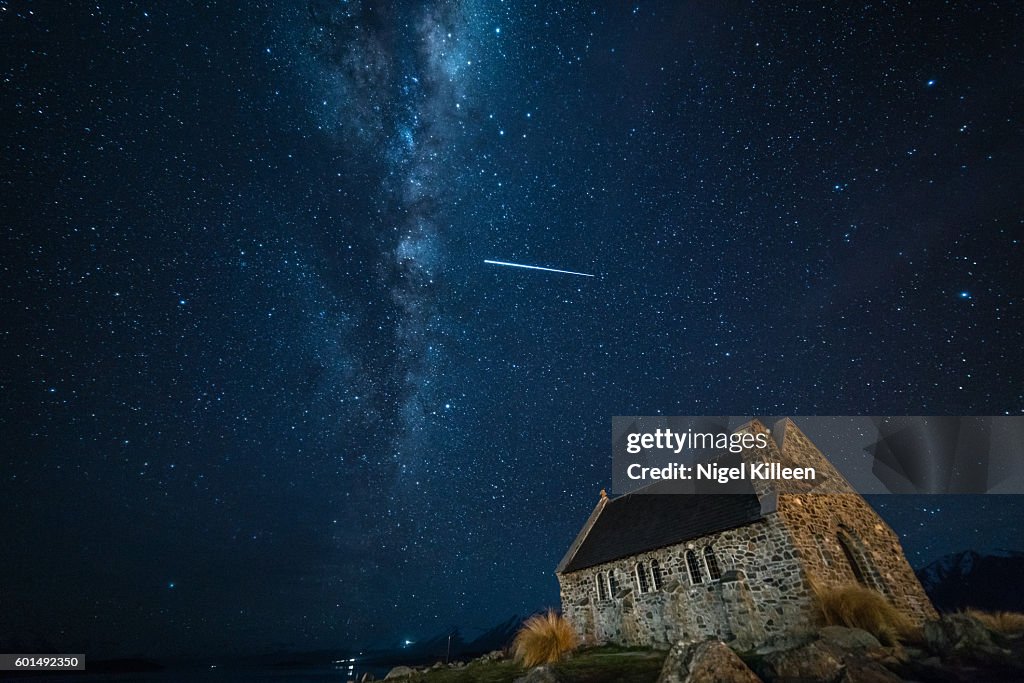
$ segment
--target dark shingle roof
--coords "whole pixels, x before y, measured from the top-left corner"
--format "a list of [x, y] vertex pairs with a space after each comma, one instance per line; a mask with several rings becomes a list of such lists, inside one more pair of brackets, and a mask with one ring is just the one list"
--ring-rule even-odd
[[681, 494], [633, 493], [609, 500], [580, 547], [562, 571], [571, 572], [636, 554], [749, 524], [761, 518], [761, 504], [755, 494]]

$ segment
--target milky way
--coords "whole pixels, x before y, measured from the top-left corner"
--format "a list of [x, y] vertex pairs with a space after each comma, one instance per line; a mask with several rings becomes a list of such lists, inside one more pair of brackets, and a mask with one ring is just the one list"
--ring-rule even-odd
[[460, 87], [460, 71], [464, 66], [464, 22], [458, 2], [411, 6], [355, 3], [314, 3], [309, 10], [312, 24], [310, 47], [316, 58], [313, 77], [327, 85], [321, 123], [336, 132], [338, 145], [376, 160], [376, 213], [357, 229], [365, 232], [381, 252], [372, 273], [378, 292], [388, 292], [390, 297], [365, 312], [364, 324], [382, 327], [381, 344], [366, 350], [358, 359], [366, 386], [366, 398], [380, 413], [378, 441], [391, 444], [375, 456], [393, 459], [404, 475], [417, 469], [419, 436], [436, 397], [431, 386], [435, 369], [434, 359], [444, 344], [444, 327], [436, 300], [443, 290], [446, 264], [444, 224], [440, 218], [446, 199], [443, 189], [449, 164], [448, 147], [464, 94]]

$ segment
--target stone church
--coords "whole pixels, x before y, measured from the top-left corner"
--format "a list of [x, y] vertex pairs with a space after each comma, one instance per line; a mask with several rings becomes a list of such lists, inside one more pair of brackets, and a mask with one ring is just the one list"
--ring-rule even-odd
[[585, 642], [648, 646], [714, 637], [742, 648], [751, 648], [809, 628], [814, 614], [812, 584], [823, 586], [858, 583], [876, 590], [917, 623], [937, 615], [903, 553], [897, 536], [788, 417], [769, 430], [755, 419], [736, 431], [769, 433], [766, 449], [747, 449], [740, 457], [748, 463], [777, 462], [786, 467], [815, 467], [817, 482], [753, 482], [750, 493], [707, 495], [634, 493], [610, 499], [604, 493], [555, 572], [560, 582], [563, 613]]

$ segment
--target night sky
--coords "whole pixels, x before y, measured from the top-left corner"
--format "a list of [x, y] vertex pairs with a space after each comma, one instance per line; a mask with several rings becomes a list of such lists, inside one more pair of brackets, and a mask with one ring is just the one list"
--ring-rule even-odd
[[[528, 4], [515, 2], [70, 3], [0, 0], [0, 208], [3, 216], [0, 507], [0, 640], [43, 638], [67, 652], [162, 655], [384, 644], [425, 637], [457, 624], [467, 639], [508, 616], [557, 603], [556, 564], [611, 478], [611, 415], [1020, 414], [1024, 408], [1022, 235], [1024, 7], [1017, 3], [696, 3]], [[918, 566], [953, 550], [1019, 547], [1020, 497], [889, 497], [874, 500]], [[595, 274], [592, 278], [487, 265], [488, 258]]]

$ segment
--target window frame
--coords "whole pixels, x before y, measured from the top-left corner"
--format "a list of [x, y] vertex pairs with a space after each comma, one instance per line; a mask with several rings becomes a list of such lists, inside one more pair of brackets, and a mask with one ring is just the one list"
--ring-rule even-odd
[[[707, 570], [708, 576], [711, 582], [716, 582], [721, 580], [722, 574], [721, 567], [714, 549], [713, 544], [709, 543], [704, 547], [702, 552], [705, 566]], [[714, 571], [711, 570], [713, 565]]]
[[696, 553], [692, 548], [685, 551], [684, 558], [687, 569], [691, 585], [695, 586], [703, 584], [703, 577], [699, 561]]
[[650, 561], [651, 585], [653, 591], [661, 591], [663, 584], [663, 574], [660, 566], [660, 562], [655, 558]]
[[854, 542], [850, 537], [849, 533], [844, 529], [840, 529], [836, 534], [836, 540], [857, 583], [866, 588], [875, 589], [870, 573], [858, 555]]
[[650, 578], [647, 571], [644, 561], [638, 561], [634, 567], [634, 573], [637, 583], [639, 594], [643, 595], [651, 592]]

